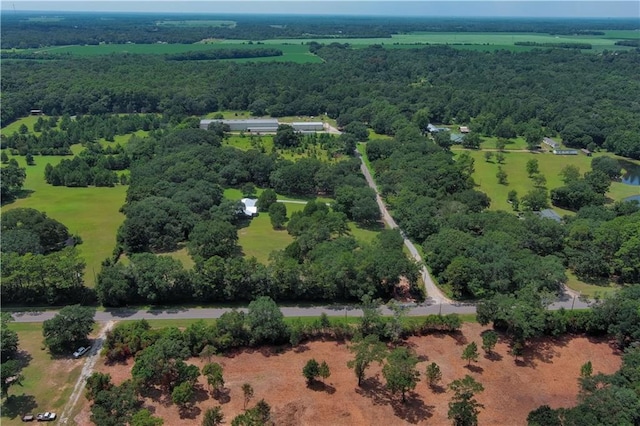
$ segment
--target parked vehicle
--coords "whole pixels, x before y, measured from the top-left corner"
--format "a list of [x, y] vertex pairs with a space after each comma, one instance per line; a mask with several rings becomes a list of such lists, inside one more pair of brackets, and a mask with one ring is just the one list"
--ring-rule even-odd
[[91, 346], [87, 346], [89, 347], [81, 347], [76, 350], [73, 354], [74, 358], [78, 358], [80, 357], [90, 350]]
[[26, 414], [22, 416], [22, 421], [25, 422], [30, 422], [34, 420], [35, 418], [36, 417], [32, 414]]
[[40, 422], [45, 421], [52, 421], [56, 419], [56, 413], [50, 412], [46, 412], [44, 413], [40, 413], [36, 415], [37, 422], [38, 421]]

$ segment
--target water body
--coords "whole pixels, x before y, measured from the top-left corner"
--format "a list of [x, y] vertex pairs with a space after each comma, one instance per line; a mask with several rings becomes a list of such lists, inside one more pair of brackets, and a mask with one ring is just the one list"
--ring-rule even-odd
[[622, 183], [629, 185], [640, 186], [640, 165], [624, 160], [618, 160], [620, 166], [624, 169], [624, 173], [621, 179]]

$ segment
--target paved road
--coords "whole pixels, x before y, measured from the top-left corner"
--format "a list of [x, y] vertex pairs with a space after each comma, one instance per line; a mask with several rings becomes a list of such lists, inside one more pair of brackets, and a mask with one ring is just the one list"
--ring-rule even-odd
[[[437, 304], [452, 304], [454, 302], [446, 297], [435, 284], [418, 251], [413, 243], [407, 238], [402, 230], [400, 230], [405, 245], [408, 249], [415, 261], [420, 265], [422, 278], [425, 285], [428, 301]], [[361, 164], [361, 170], [366, 179], [368, 184], [376, 193], [376, 200], [382, 215], [383, 219], [388, 226], [393, 229], [399, 228], [393, 217], [389, 213], [384, 202], [381, 197], [376, 184], [360, 153], [356, 150], [356, 155], [360, 158]]]
[[[136, 308], [119, 308], [96, 312], [95, 319], [99, 322], [104, 322], [124, 320], [161, 319], [167, 320], [176, 319], [206, 319], [219, 318], [222, 314], [231, 310], [231, 308], [183, 308], [166, 309], [140, 310]], [[362, 316], [362, 310], [352, 305], [330, 305], [328, 306], [307, 306], [303, 307], [289, 306], [281, 306], [280, 308], [285, 317], [318, 317], [323, 313], [335, 317], [341, 316], [356, 317]], [[409, 316], [419, 316], [431, 314], [448, 314], [452, 313], [465, 314], [476, 313], [475, 305], [455, 302], [451, 303], [436, 303], [428, 301], [421, 304], [406, 304]], [[16, 312], [12, 314], [15, 322], [42, 322], [52, 318], [58, 311], [30, 311], [28, 312]], [[572, 297], [565, 295], [548, 308], [552, 310], [563, 308], [568, 310], [588, 308], [589, 304], [577, 297]], [[382, 307], [382, 315], [393, 315], [387, 307]], [[239, 309], [246, 312], [246, 307]]]

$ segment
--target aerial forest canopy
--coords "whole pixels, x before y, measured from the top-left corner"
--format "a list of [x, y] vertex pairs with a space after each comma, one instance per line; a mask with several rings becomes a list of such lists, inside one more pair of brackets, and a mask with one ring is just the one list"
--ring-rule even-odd
[[542, 126], [552, 133], [559, 133], [566, 146], [592, 149], [600, 147], [633, 158], [640, 158], [640, 111], [636, 101], [640, 96], [640, 84], [636, 77], [640, 54], [632, 51], [593, 55], [557, 49], [515, 53], [506, 51], [478, 52], [435, 46], [412, 49], [388, 49], [378, 46], [353, 50], [341, 43], [312, 49], [326, 62], [319, 64], [263, 63], [242, 64], [211, 61], [166, 61], [162, 55], [111, 55], [99, 57], [74, 57], [53, 61], [4, 60], [2, 122], [10, 122], [39, 106], [47, 115], [161, 112], [179, 120], [189, 115], [199, 115], [218, 110], [254, 110], [274, 116], [327, 114], [343, 126], [355, 121], [367, 123], [378, 133], [392, 135], [419, 110], [426, 109], [432, 122], [451, 123], [472, 122], [472, 130], [487, 136], [505, 134], [524, 134]]

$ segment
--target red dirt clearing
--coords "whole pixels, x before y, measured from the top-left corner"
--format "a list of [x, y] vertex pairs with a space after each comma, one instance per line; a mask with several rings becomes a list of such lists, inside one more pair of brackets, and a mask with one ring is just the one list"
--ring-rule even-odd
[[[272, 417], [276, 425], [356, 425], [451, 424], [447, 417], [448, 403], [451, 397], [445, 386], [468, 373], [481, 383], [486, 390], [476, 397], [485, 407], [479, 415], [479, 423], [486, 425], [525, 425], [528, 412], [545, 403], [555, 408], [575, 405], [578, 391], [577, 381], [582, 363], [592, 361], [594, 371], [609, 374], [617, 370], [621, 363], [620, 353], [608, 341], [577, 337], [539, 340], [525, 350], [524, 360], [514, 361], [505, 342], [499, 342], [490, 360], [481, 351], [480, 360], [469, 367], [460, 357], [464, 346], [474, 340], [481, 347], [481, 332], [488, 329], [477, 324], [464, 324], [461, 333], [452, 336], [441, 334], [410, 338], [406, 343], [416, 351], [421, 361], [417, 366], [423, 377], [413, 392], [409, 393], [405, 404], [401, 403], [399, 395], [391, 395], [386, 391], [380, 367], [375, 363], [366, 373], [367, 378], [360, 389], [353, 372], [345, 366], [352, 357], [346, 345], [332, 341], [307, 343], [297, 351], [288, 349], [279, 355], [269, 350], [246, 350], [229, 357], [214, 357], [213, 361], [222, 363], [228, 396], [221, 400], [226, 424], [230, 424], [232, 418], [243, 411], [242, 383], [248, 382], [254, 387], [255, 395], [249, 406], [263, 398], [272, 406]], [[192, 425], [201, 423], [204, 409], [221, 404], [207, 393], [205, 380], [201, 377], [202, 390], [196, 393], [196, 406], [182, 418], [176, 405], [171, 404], [166, 396], [145, 400], [145, 407], [165, 420], [165, 425]], [[301, 373], [304, 365], [311, 358], [328, 362], [332, 375], [322, 384], [308, 388]], [[442, 370], [442, 388], [436, 393], [426, 385], [423, 374], [427, 364], [435, 361]], [[110, 373], [117, 385], [129, 377], [133, 361], [126, 365], [106, 366], [100, 362], [95, 370]], [[79, 424], [89, 424], [89, 404], [85, 400], [85, 406], [75, 420]], [[202, 368], [203, 362], [193, 358], [195, 364]]]

